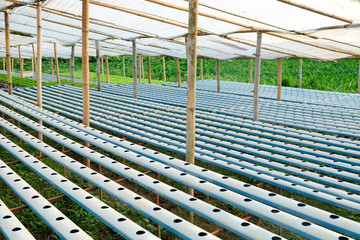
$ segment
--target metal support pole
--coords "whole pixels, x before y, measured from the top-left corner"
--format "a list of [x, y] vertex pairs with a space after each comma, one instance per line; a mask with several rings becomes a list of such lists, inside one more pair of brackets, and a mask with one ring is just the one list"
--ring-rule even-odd
[[147, 58], [148, 66], [148, 83], [151, 84], [151, 61], [150, 57]]
[[[38, 0], [37, 5], [37, 54], [36, 61], [37, 59], [36, 68], [37, 90], [37, 103], [38, 107], [42, 108], [42, 2]], [[41, 141], [43, 138], [42, 134], [38, 133], [38, 137]], [[42, 121], [40, 120], [37, 122], [41, 125], [42, 125]], [[41, 156], [41, 151], [40, 154]]]
[[136, 57], [137, 59], [136, 52], [136, 40], [135, 38], [132, 42], [133, 58], [133, 98], [137, 98], [137, 61]]
[[299, 59], [299, 88], [302, 88], [302, 59]]
[[253, 114], [253, 119], [254, 121], [258, 121], [259, 107], [259, 90], [260, 76], [261, 56], [262, 37], [262, 33], [258, 31], [257, 34], [257, 42], [255, 58], [255, 70], [254, 89], [254, 95]]
[[18, 46], [19, 56], [20, 70], [20, 75], [22, 79], [23, 77], [23, 63], [21, 55], [21, 46], [20, 45]]
[[143, 60], [143, 54], [141, 57], [141, 64], [142, 74], [142, 78], [145, 79], [144, 67]]
[[220, 64], [219, 60], [216, 60], [216, 71], [217, 87], [217, 92], [220, 93]]
[[277, 62], [277, 78], [278, 82], [277, 89], [277, 100], [280, 101], [281, 101], [281, 97], [282, 83], [282, 61], [280, 58]]
[[[89, 127], [90, 123], [90, 106], [89, 83], [89, 0], [82, 0], [82, 62], [83, 84], [83, 124]], [[90, 159], [84, 158], [83, 162], [86, 166], [90, 167]], [[85, 141], [85, 145], [87, 148], [90, 144]]]
[[103, 61], [104, 63], [103, 59], [104, 60], [102, 56], [101, 59], [101, 64], [102, 70], [102, 74], [104, 74], [104, 64]]
[[203, 59], [200, 59], [200, 79], [203, 80]]
[[178, 83], [178, 87], [181, 88], [181, 82], [180, 67], [179, 58], [176, 58], [177, 73]]
[[[187, 94], [187, 110], [186, 143], [186, 161], [192, 164], [195, 164], [195, 117], [196, 95], [196, 82], [197, 60], [197, 42], [198, 20], [198, 0], [189, 0], [189, 15], [187, 45], [187, 74], [187, 87], [188, 85]], [[189, 212], [188, 220], [193, 223], [193, 213]], [[194, 189], [188, 188], [187, 192], [191, 195], [194, 195]]]
[[7, 72], [8, 88], [8, 92], [11, 96], [12, 94], [12, 76], [11, 59], [10, 40], [9, 18], [9, 11], [7, 8], [4, 12], [5, 28], [5, 34], [6, 50], [7, 68]]
[[75, 69], [75, 45], [71, 46], [71, 52], [70, 67], [71, 82], [72, 86], [75, 86], [74, 67]]
[[105, 56], [106, 71], [106, 80], [108, 84], [110, 83], [109, 76], [109, 67], [108, 60], [108, 56]]
[[98, 87], [98, 91], [101, 91], [102, 90], [101, 81], [101, 77], [100, 66], [101, 52], [100, 54], [101, 48], [100, 41], [97, 40], [96, 43], [96, 69], [97, 77]]
[[163, 63], [163, 77], [165, 83], [166, 81], [166, 68], [165, 61], [165, 57], [164, 55], [162, 59]]
[[250, 58], [250, 83], [254, 82], [253, 81], [252, 72], [252, 66], [253, 65], [252, 61], [253, 63], [252, 58]]
[[55, 60], [56, 70], [57, 84], [60, 85], [60, 81], [59, 70], [59, 66], [57, 54], [57, 46], [55, 41], [54, 43], [54, 54]]

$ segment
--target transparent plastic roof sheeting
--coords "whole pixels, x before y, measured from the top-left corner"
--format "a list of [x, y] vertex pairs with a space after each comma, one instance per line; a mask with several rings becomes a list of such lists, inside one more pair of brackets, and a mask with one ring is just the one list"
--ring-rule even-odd
[[[256, 31], [263, 31], [263, 41], [262, 58], [271, 60], [285, 58], [309, 58], [323, 60], [332, 60], [348, 58], [356, 58], [360, 57], [359, 21], [360, 2], [351, 0], [322, 0], [318, 1], [302, 0], [255, 0], [251, 1], [241, 0], [199, 0], [199, 23], [198, 53], [199, 57], [212, 58], [223, 60], [241, 58], [253, 58], [256, 46]], [[188, 1], [182, 0], [90, 0], [90, 56], [95, 56], [95, 40], [100, 40], [102, 44], [102, 55], [116, 56], [123, 55], [130, 55], [132, 52], [131, 39], [137, 39], [138, 54], [154, 57], [162, 55], [181, 58], [186, 58], [184, 37], [187, 33], [188, 19]], [[81, 56], [81, 24], [82, 5], [81, 0], [53, 0], [44, 2], [42, 15], [43, 39], [45, 43], [58, 42], [59, 58], [70, 58], [70, 45], [76, 45], [75, 56]], [[10, 23], [10, 30], [27, 34], [33, 37], [23, 37], [15, 36], [11, 38], [11, 46], [26, 45], [36, 41], [36, 7], [32, 4], [35, 0], [20, 0], [16, 1], [4, 0], [0, 3], [0, 10], [11, 8]], [[53, 57], [52, 46], [44, 44], [44, 57]], [[0, 57], [4, 57], [5, 49], [4, 35], [2, 34], [0, 42]], [[31, 49], [24, 48], [24, 58], [32, 57]], [[4, 14], [0, 14], [0, 30], [4, 30]], [[12, 56], [17, 58], [17, 51], [13, 51]], [[308, 8], [320, 11], [316, 12], [303, 9]]]

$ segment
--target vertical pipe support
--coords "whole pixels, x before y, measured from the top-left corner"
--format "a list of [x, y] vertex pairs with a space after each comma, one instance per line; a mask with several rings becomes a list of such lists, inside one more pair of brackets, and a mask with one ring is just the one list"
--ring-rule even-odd
[[200, 59], [200, 80], [203, 80], [203, 59]]
[[141, 82], [142, 74], [141, 59], [141, 55], [139, 55], [138, 58], [138, 73], [139, 77], [138, 75], [139, 81], [140, 84]]
[[123, 75], [125, 78], [126, 74], [126, 72], [125, 69], [126, 71], [125, 66], [125, 56], [123, 56]]
[[35, 47], [34, 43], [32, 43], [33, 56], [34, 66], [35, 75], [36, 77], [37, 67], [36, 68], [37, 65], [37, 60], [36, 56]]
[[260, 77], [261, 57], [262, 36], [262, 32], [257, 31], [257, 41], [255, 57], [255, 70], [254, 89], [254, 94], [253, 113], [253, 119], [254, 121], [258, 121], [259, 107], [259, 93]]

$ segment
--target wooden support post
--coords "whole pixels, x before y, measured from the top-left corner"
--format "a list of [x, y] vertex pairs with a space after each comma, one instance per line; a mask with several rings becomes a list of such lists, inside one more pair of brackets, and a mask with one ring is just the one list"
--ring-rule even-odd
[[70, 67], [71, 82], [72, 86], [75, 86], [74, 67], [75, 69], [75, 45], [71, 46], [71, 52]]
[[141, 65], [141, 55], [139, 55], [138, 60], [138, 71], [139, 77], [138, 75], [139, 80], [139, 83], [141, 83], [142, 72], [140, 71], [142, 70]]
[[[36, 61], [37, 59], [36, 68], [37, 90], [37, 104], [39, 108], [42, 108], [42, 1], [38, 0], [37, 3], [37, 54]], [[39, 133], [38, 134], [38, 138], [42, 141], [43, 139], [43, 135]], [[42, 125], [42, 121], [40, 120], [37, 122], [41, 125]]]
[[[90, 127], [90, 106], [89, 83], [89, 0], [82, 0], [82, 60], [83, 94], [83, 124]], [[90, 160], [84, 157], [83, 164], [90, 168]], [[85, 146], [88, 147], [91, 145], [85, 141]]]
[[32, 72], [34, 72], [34, 59], [32, 57], [31, 60]]
[[203, 59], [200, 59], [200, 80], [203, 80]]
[[124, 78], [126, 75], [125, 62], [125, 56], [123, 56], [123, 74]]
[[135, 38], [132, 42], [133, 61], [133, 98], [137, 98], [137, 75], [136, 77], [137, 73], [137, 61], [136, 57], [137, 59], [136, 52], [136, 40]]
[[13, 94], [12, 87], [12, 76], [11, 59], [10, 40], [9, 18], [9, 9], [7, 9], [4, 11], [5, 29], [5, 34], [6, 50], [7, 68], [7, 72], [8, 88], [8, 92], [11, 96]]
[[109, 67], [108, 60], [108, 56], [105, 56], [106, 71], [106, 80], [108, 84], [110, 83], [109, 76]]
[[104, 60], [102, 56], [101, 59], [101, 64], [102, 70], [102, 74], [104, 74], [104, 64], [103, 61], [104, 63], [103, 59]]
[[250, 70], [249, 79], [250, 77], [249, 82], [252, 83], [253, 83], [253, 59], [250, 59]]
[[359, 61], [359, 65], [358, 78], [358, 92], [360, 95], [360, 59]]
[[3, 58], [3, 71], [6, 71], [6, 66], [5, 61], [6, 63], [6, 58]]
[[36, 68], [37, 64], [36, 55], [34, 43], [32, 43], [33, 57], [34, 67], [35, 75], [36, 77], [37, 66]]
[[181, 82], [180, 67], [179, 58], [176, 58], [177, 73], [178, 83], [178, 87], [181, 88]]
[[20, 70], [20, 75], [22, 79], [23, 77], [23, 61], [21, 55], [21, 47], [22, 46], [18, 45], [19, 56]]
[[166, 81], [166, 68], [165, 61], [165, 57], [164, 55], [162, 59], [163, 61], [163, 77], [165, 83]]
[[261, 56], [262, 36], [262, 32], [257, 31], [257, 42], [255, 58], [255, 70], [254, 89], [254, 96], [253, 115], [253, 119], [254, 121], [258, 121], [259, 107], [259, 90], [260, 76]]
[[150, 57], [147, 58], [148, 66], [148, 83], [151, 84], [151, 61]]
[[[186, 143], [186, 161], [191, 164], [195, 164], [195, 121], [196, 93], [196, 88], [197, 54], [197, 43], [198, 21], [198, 0], [189, 0], [189, 15], [187, 45], [186, 43], [187, 51], [187, 87], [188, 85], [187, 94], [187, 110]], [[193, 213], [189, 212], [188, 220], [193, 223]], [[194, 194], [194, 189], [188, 187], [188, 193], [193, 196]]]
[[277, 62], [277, 78], [278, 82], [277, 89], [277, 101], [281, 101], [281, 97], [282, 83], [282, 61], [280, 58]]
[[51, 75], [54, 75], [54, 70], [53, 63], [53, 59], [51, 56], [50, 60], [51, 70]]
[[299, 59], [299, 88], [302, 88], [302, 59]]
[[54, 43], [54, 54], [55, 60], [56, 70], [57, 84], [60, 85], [60, 79], [59, 70], [59, 66], [57, 52], [57, 46], [55, 41]]
[[102, 89], [101, 80], [100, 63], [101, 59], [100, 61], [101, 55], [100, 55], [101, 53], [100, 52], [101, 48], [100, 41], [97, 40], [96, 43], [96, 67], [97, 79], [98, 87], [98, 91], [101, 91]]
[[218, 60], [216, 60], [216, 71], [217, 87], [217, 92], [220, 93], [220, 61]]

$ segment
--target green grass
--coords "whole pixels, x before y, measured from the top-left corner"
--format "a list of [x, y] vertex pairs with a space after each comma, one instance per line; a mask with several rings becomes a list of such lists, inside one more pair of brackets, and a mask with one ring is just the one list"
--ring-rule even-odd
[[[336, 62], [322, 62], [313, 60], [303, 59], [303, 88], [353, 93], [357, 92], [357, 85], [359, 60], [340, 60]], [[249, 82], [249, 60], [234, 60], [230, 61], [221, 61], [221, 80], [243, 82]], [[132, 56], [125, 56], [125, 67], [126, 77], [123, 76], [123, 67], [122, 57], [109, 57], [110, 83], [119, 84], [123, 84], [132, 83]], [[294, 87], [298, 87], [298, 59], [283, 59], [283, 86]], [[277, 85], [277, 65], [276, 61], [269, 61], [263, 60], [261, 64], [261, 73], [260, 84]], [[152, 84], [159, 84], [163, 83], [163, 79], [162, 58], [151, 58]], [[166, 57], [166, 77], [168, 82], [177, 82], [177, 77], [176, 62], [174, 58]], [[206, 59], [204, 62], [204, 79], [216, 79], [215, 67], [216, 61]], [[64, 76], [70, 76], [69, 69], [69, 60], [60, 59], [60, 73]], [[90, 57], [90, 81], [96, 81], [96, 58]], [[186, 81], [187, 76], [186, 71], [187, 65], [185, 60], [180, 60], [180, 69], [182, 81]], [[81, 58], [75, 58], [75, 78], [81, 78]], [[44, 57], [43, 62], [43, 73], [51, 73], [50, 66], [50, 60]], [[24, 65], [24, 70], [27, 71], [31, 70], [31, 60], [25, 60]], [[146, 60], [144, 57], [144, 66], [145, 78], [142, 82], [147, 82], [147, 76], [148, 72]], [[15, 60], [15, 71], [19, 72], [19, 65], [17, 60]], [[106, 82], [106, 75], [102, 73], [101, 77], [103, 82]], [[200, 61], [198, 61], [198, 75], [200, 75]], [[0, 62], [0, 70], [2, 67], [2, 62]]]

